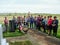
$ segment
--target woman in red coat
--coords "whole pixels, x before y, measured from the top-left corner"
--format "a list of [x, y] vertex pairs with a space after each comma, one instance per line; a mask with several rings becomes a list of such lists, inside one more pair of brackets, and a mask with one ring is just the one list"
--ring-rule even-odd
[[52, 16], [49, 16], [48, 23], [47, 21], [48, 25], [47, 23], [48, 27], [49, 35], [51, 35], [52, 29], [52, 20], [53, 22]]

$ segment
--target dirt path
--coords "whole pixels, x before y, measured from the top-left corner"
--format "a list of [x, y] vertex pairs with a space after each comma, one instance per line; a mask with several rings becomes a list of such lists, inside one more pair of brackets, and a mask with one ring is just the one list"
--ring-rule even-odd
[[15, 37], [11, 38], [13, 37], [7, 38], [8, 41], [12, 41], [12, 42], [16, 41], [20, 41], [29, 40], [35, 45], [60, 45], [60, 40], [54, 37], [49, 36], [46, 34], [36, 31], [38, 30], [33, 31], [35, 30], [29, 30], [27, 34], [25, 36]]
[[29, 33], [33, 38], [34, 39], [35, 39], [38, 44], [41, 45], [60, 45], [60, 39], [58, 39], [54, 37], [49, 36], [46, 34], [39, 32], [36, 30], [37, 31], [30, 30]]

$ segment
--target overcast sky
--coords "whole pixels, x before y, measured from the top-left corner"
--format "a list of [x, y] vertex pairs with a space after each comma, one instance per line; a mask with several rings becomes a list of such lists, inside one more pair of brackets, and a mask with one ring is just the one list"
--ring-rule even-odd
[[23, 12], [24, 13], [29, 11], [33, 13], [60, 13], [60, 0], [0, 0], [0, 13], [10, 13], [19, 12], [17, 13], [21, 12], [22, 13]]

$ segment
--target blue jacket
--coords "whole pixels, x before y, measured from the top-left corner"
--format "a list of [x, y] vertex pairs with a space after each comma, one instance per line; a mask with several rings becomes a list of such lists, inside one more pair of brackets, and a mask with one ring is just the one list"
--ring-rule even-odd
[[32, 17], [30, 17], [30, 23], [33, 23], [34, 22], [34, 18]]

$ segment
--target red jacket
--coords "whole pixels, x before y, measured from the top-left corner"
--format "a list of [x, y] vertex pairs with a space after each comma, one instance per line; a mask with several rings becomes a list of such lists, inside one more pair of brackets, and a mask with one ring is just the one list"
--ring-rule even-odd
[[52, 21], [54, 20], [50, 19], [48, 21], [48, 25], [52, 25]]
[[6, 18], [4, 21], [4, 24], [8, 24], [8, 20]]

